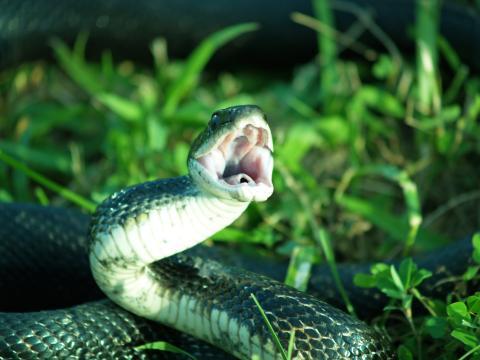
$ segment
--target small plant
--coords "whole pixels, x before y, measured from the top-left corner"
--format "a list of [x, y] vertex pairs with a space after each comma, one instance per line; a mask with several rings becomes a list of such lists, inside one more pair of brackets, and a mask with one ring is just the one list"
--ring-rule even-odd
[[[399, 359], [430, 358], [430, 350], [424, 346], [429, 343], [429, 339], [436, 341], [442, 341], [446, 344], [446, 358], [462, 353], [460, 359], [465, 359], [471, 356], [480, 356], [480, 292], [454, 302], [450, 296], [448, 304], [422, 296], [418, 288], [421, 283], [433, 274], [425, 269], [419, 269], [411, 259], [407, 258], [400, 263], [398, 270], [395, 266], [382, 263], [372, 265], [371, 274], [356, 274], [354, 281], [357, 286], [368, 288], [376, 288], [386, 295], [390, 300], [385, 308], [384, 321], [389, 320], [392, 311], [401, 311], [410, 328], [410, 335], [403, 336], [398, 348]], [[476, 234], [472, 240], [474, 247], [473, 257], [477, 264], [470, 267], [463, 278], [471, 280], [478, 271], [480, 262], [480, 234]], [[412, 304], [415, 300], [419, 302], [427, 312], [427, 315], [415, 316]]]

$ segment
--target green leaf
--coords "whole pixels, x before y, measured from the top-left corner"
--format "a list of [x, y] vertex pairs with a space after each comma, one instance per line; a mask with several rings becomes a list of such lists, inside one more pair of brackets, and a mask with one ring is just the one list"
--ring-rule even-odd
[[371, 266], [371, 270], [372, 274], [378, 274], [380, 273], [389, 271], [389, 265], [388, 265], [384, 263], [376, 263]]
[[[151, 151], [157, 152], [162, 151], [165, 147], [167, 142], [168, 132], [168, 128], [161, 123], [161, 119], [153, 113], [149, 113], [145, 118], [146, 125], [148, 134], [148, 146]], [[178, 144], [181, 148], [182, 143], [178, 141]], [[177, 147], [175, 147], [174, 151], [177, 151]]]
[[13, 201], [13, 197], [4, 189], [0, 189], [0, 201], [3, 202], [9, 202]]
[[425, 113], [435, 113], [441, 106], [441, 98], [438, 69], [438, 55], [437, 42], [439, 29], [438, 22], [440, 10], [439, 0], [429, 1], [416, 1], [417, 6], [416, 17], [416, 30], [417, 58], [417, 85], [418, 107]]
[[399, 306], [395, 305], [388, 305], [383, 308], [383, 309], [385, 312], [396, 311], [400, 311], [404, 310]]
[[46, 188], [47, 188], [57, 193], [66, 199], [82, 207], [91, 212], [93, 212], [96, 208], [96, 204], [85, 198], [49, 179], [20, 162], [0, 150], [0, 160], [29, 177]]
[[363, 103], [372, 108], [386, 115], [394, 117], [402, 118], [404, 115], [404, 107], [400, 101], [397, 97], [380, 88], [366, 85], [363, 85], [360, 89], [355, 96], [359, 98]]
[[[391, 298], [401, 300], [405, 295], [405, 294], [400, 281], [400, 288], [395, 282], [394, 278], [395, 276], [398, 282], [399, 278], [395, 268], [391, 267], [389, 269], [376, 274], [377, 286], [378, 289]], [[392, 275], [392, 268], [393, 268], [393, 273], [397, 275]]]
[[50, 202], [49, 201], [48, 197], [45, 192], [41, 187], [36, 187], [34, 192], [36, 197], [41, 205], [46, 206], [48, 206]]
[[[77, 50], [82, 46], [76, 46], [77, 51], [72, 51], [61, 41], [55, 38], [51, 43], [58, 61], [64, 70], [80, 87], [91, 95], [97, 94], [103, 91], [103, 88], [99, 80], [100, 76], [99, 72], [85, 62], [82, 52]], [[84, 41], [80, 36], [77, 41], [77, 45]]]
[[323, 141], [320, 135], [315, 130], [313, 122], [296, 122], [290, 127], [283, 144], [277, 151], [276, 157], [288, 167], [291, 172], [298, 172], [302, 167], [301, 161], [308, 151], [313, 148], [321, 146]]
[[[356, 197], [348, 195], [343, 195], [335, 199], [337, 203], [345, 209], [359, 215], [363, 216], [369, 221], [384, 231], [392, 238], [399, 241], [404, 241], [408, 235], [410, 227], [406, 218], [402, 218], [390, 213], [388, 209], [369, 201]], [[447, 244], [449, 239], [420, 228], [417, 236], [416, 243], [422, 250], [429, 250], [433, 249], [432, 245]]]
[[66, 128], [76, 134], [82, 134], [88, 126], [84, 126], [84, 122], [80, 123], [74, 120], [80, 118], [89, 117], [89, 110], [87, 107], [77, 104], [71, 104], [59, 103], [45, 99], [40, 102], [36, 102], [32, 104], [28, 104], [24, 107], [18, 108], [19, 116], [26, 116], [32, 119], [27, 130], [31, 132], [32, 137], [49, 136], [53, 129], [61, 129]]
[[417, 266], [412, 262], [414, 261], [410, 258], [405, 258], [407, 259], [402, 260], [399, 267], [399, 275], [403, 284], [405, 289], [409, 289], [411, 286], [411, 281], [412, 275], [416, 272]]
[[466, 320], [470, 321], [471, 317], [469, 313], [466, 305], [462, 302], [456, 302], [447, 306], [447, 313], [449, 317], [456, 321], [461, 322], [462, 320]]
[[384, 55], [386, 54], [381, 54], [379, 57], [378, 61], [374, 64], [372, 70], [375, 77], [379, 79], [384, 79], [391, 75], [395, 69], [394, 68], [394, 64], [390, 56]]
[[398, 348], [397, 352], [399, 360], [413, 360], [413, 355], [411, 351], [404, 345], [400, 345]]
[[315, 255], [316, 249], [312, 246], [296, 246], [293, 250], [290, 260], [285, 281], [286, 284], [295, 288], [301, 291], [305, 291], [307, 288], [309, 279], [310, 279], [312, 265], [315, 259]]
[[199, 46], [195, 49], [189, 57], [182, 73], [179, 78], [175, 80], [171, 87], [167, 89], [165, 101], [163, 108], [163, 115], [170, 116], [175, 112], [179, 103], [186, 94], [194, 88], [198, 81], [200, 74], [207, 63], [212, 56], [219, 48], [242, 34], [256, 30], [259, 27], [254, 23], [244, 23], [227, 27], [219, 31], [214, 33], [201, 42]]
[[417, 126], [424, 131], [434, 129], [445, 125], [449, 123], [452, 123], [458, 120], [461, 115], [462, 111], [461, 107], [457, 105], [444, 108], [437, 116], [431, 117], [423, 117]]
[[353, 281], [356, 286], [366, 288], [371, 288], [375, 287], [377, 283], [376, 281], [376, 277], [373, 275], [358, 273], [359, 274], [355, 274]]
[[162, 341], [158, 341], [156, 342], [148, 343], [140, 346], [136, 346], [135, 349], [140, 351], [145, 350], [154, 350], [165, 351], [180, 354], [186, 356], [191, 359], [195, 360], [197, 358], [185, 351], [167, 342]]
[[451, 332], [451, 336], [462, 342], [464, 344], [471, 348], [475, 347], [479, 344], [479, 340], [475, 335], [468, 331], [461, 329], [456, 329]]
[[420, 269], [414, 273], [413, 278], [411, 284], [412, 287], [416, 287], [421, 284], [424, 280], [432, 276], [432, 272], [429, 271], [425, 269]]
[[382, 287], [380, 290], [386, 295], [391, 298], [399, 300], [402, 300], [404, 296], [404, 293], [401, 291], [394, 289], [393, 289], [386, 287]]
[[350, 127], [347, 120], [339, 116], [324, 116], [326, 117], [312, 118], [311, 120], [315, 125], [316, 130], [320, 133], [327, 143], [331, 146], [339, 146], [345, 144], [349, 141], [350, 137]]
[[480, 264], [480, 233], [476, 233], [473, 237], [472, 239], [472, 243], [474, 248], [473, 257], [474, 261]]
[[480, 269], [480, 266], [476, 265], [478, 266], [472, 266], [468, 267], [464, 274], [463, 273], [462, 279], [465, 281], [469, 281], [473, 279], [478, 273]]
[[276, 240], [277, 240], [274, 233], [270, 228], [266, 227], [260, 227], [250, 232], [231, 227], [226, 227], [212, 236], [211, 238], [216, 241], [227, 242], [235, 242], [243, 244], [247, 243], [258, 244], [262, 244], [268, 247], [270, 247], [275, 244]]
[[11, 142], [3, 140], [0, 140], [0, 150], [3, 150], [7, 153], [14, 155], [22, 161], [27, 161], [31, 166], [40, 170], [53, 170], [64, 173], [71, 173], [72, 167], [71, 160], [68, 154], [58, 151], [60, 150], [38, 148], [31, 145], [27, 146], [20, 143]]
[[476, 314], [480, 314], [480, 294], [476, 294], [476, 295], [469, 296], [467, 299], [467, 304], [469, 311]]
[[95, 95], [95, 99], [104, 105], [110, 110], [121, 118], [128, 121], [136, 122], [141, 121], [143, 117], [143, 113], [142, 109], [139, 105], [132, 101], [114, 94], [104, 92], [97, 95]]
[[413, 298], [413, 295], [407, 294], [408, 295], [403, 294], [405, 295], [402, 298], [402, 305], [403, 309], [410, 309], [411, 307], [412, 302]]
[[400, 291], [405, 292], [405, 287], [398, 273], [393, 265], [391, 265], [390, 268], [390, 274], [394, 284]]
[[452, 70], [454, 70], [462, 66], [462, 62], [461, 62], [460, 58], [452, 46], [444, 36], [439, 36], [437, 40], [437, 42], [439, 49], [441, 53], [444, 57], [447, 63], [448, 63]]
[[188, 170], [187, 165], [185, 160], [188, 156], [190, 146], [184, 142], [179, 141], [174, 149], [174, 154], [173, 152], [174, 159], [174, 163], [175, 169], [177, 174], [183, 174], [187, 173]]
[[448, 327], [448, 322], [446, 318], [436, 317], [428, 317], [425, 322], [425, 330], [432, 338], [437, 339], [443, 338], [446, 335]]

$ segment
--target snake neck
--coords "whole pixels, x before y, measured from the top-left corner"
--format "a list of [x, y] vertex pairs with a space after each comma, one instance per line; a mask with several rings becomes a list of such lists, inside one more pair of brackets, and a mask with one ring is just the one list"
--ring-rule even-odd
[[160, 180], [137, 185], [117, 192], [99, 206], [93, 219], [91, 229], [90, 262], [92, 273], [98, 285], [106, 295], [121, 306], [141, 316], [156, 319], [159, 309], [149, 301], [144, 301], [146, 297], [155, 297], [151, 291], [156, 281], [148, 270], [148, 266], [160, 260], [185, 250], [199, 243], [230, 224], [242, 214], [249, 203], [215, 197], [198, 188], [188, 176]]

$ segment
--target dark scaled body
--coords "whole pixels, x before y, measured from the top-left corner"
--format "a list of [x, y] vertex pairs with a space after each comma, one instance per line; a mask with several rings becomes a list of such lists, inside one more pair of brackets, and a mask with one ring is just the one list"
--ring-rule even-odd
[[[49, 357], [52, 347], [34, 344], [48, 342], [55, 343], [60, 355], [70, 348], [69, 356], [76, 356], [79, 347], [84, 347], [86, 337], [92, 349], [100, 346], [130, 356], [132, 347], [151, 340], [173, 339], [177, 332], [132, 315], [108, 301], [91, 302], [104, 297], [93, 282], [88, 266], [88, 245], [87, 236], [89, 217], [71, 210], [22, 204], [0, 204], [0, 274], [0, 341], [0, 359]], [[210, 283], [214, 280], [208, 275], [217, 272], [218, 264], [206, 265], [205, 271], [199, 272], [199, 266], [205, 266], [203, 258], [210, 258], [283, 280], [287, 265], [277, 260], [258, 256], [245, 256], [222, 249], [197, 246], [188, 252], [193, 258], [178, 256], [164, 261], [164, 265], [178, 270], [188, 264], [189, 272], [195, 281]], [[470, 239], [464, 239], [415, 260], [420, 267], [430, 269], [435, 275], [419, 291], [428, 296], [444, 296], [452, 287], [434, 286], [445, 276], [462, 274], [471, 261], [472, 246]], [[386, 302], [378, 292], [362, 290], [353, 286], [352, 275], [357, 272], [368, 272], [369, 264], [360, 265], [346, 264], [339, 267], [341, 278], [357, 311], [368, 316], [379, 314]], [[319, 297], [326, 296], [329, 302], [340, 303], [327, 268], [316, 266], [309, 284], [309, 291]], [[261, 286], [257, 288], [250, 287], [244, 295], [247, 311], [255, 310], [248, 292], [255, 294], [276, 327], [276, 321], [268, 310], [279, 306], [278, 299], [266, 295], [272, 288]], [[184, 335], [185, 343], [172, 342], [195, 354], [203, 354], [202, 359], [228, 359], [227, 355]], [[94, 323], [108, 330], [93, 333], [82, 327], [72, 327], [71, 321], [89, 321], [88, 316], [103, 313]], [[298, 348], [304, 347], [302, 339], [314, 333], [309, 330], [296, 332]], [[124, 327], [123, 337], [117, 338], [117, 331], [111, 331], [111, 327], [123, 322], [130, 325]], [[221, 302], [218, 298], [207, 300], [212, 304], [228, 305], [233, 298], [227, 295]], [[58, 339], [75, 339], [70, 347], [57, 345]], [[326, 351], [334, 346], [331, 341], [325, 341], [322, 348]], [[300, 326], [294, 314], [290, 321], [293, 327]], [[79, 307], [82, 311], [67, 309], [81, 303], [88, 303]], [[164, 353], [148, 352], [149, 359]], [[284, 333], [280, 332], [282, 342], [289, 341]], [[224, 276], [231, 277], [236, 270], [232, 270]], [[101, 358], [90, 352], [89, 358]], [[225, 286], [225, 282], [219, 282], [218, 286]], [[38, 323], [43, 324], [39, 333]], [[92, 306], [93, 311], [84, 311]], [[37, 312], [40, 310], [52, 310], [47, 312]], [[260, 322], [261, 332], [265, 329]], [[200, 279], [198, 274], [205, 274]], [[345, 315], [338, 311], [340, 317]], [[174, 355], [168, 353], [169, 359]], [[83, 318], [78, 314], [86, 314]]]
[[[220, 312], [227, 312], [240, 326], [244, 326], [259, 336], [261, 344], [271, 342], [271, 336], [259, 311], [251, 297], [251, 293], [255, 295], [265, 312], [284, 348], [288, 347], [291, 330], [295, 331], [295, 347], [294, 356], [307, 359], [350, 359], [358, 357], [364, 359], [388, 359], [393, 357], [388, 342], [378, 333], [364, 323], [307, 294], [302, 293], [264, 276], [233, 267], [226, 267], [218, 262], [181, 254], [154, 264], [151, 268], [158, 274], [158, 279], [164, 287], [175, 289], [180, 294], [197, 295], [202, 301], [202, 311], [207, 314], [214, 309]], [[252, 355], [246, 352], [242, 356], [249, 357]]]
[[[133, 347], [152, 341], [168, 341], [202, 359], [229, 359], [225, 353], [186, 335], [130, 314], [106, 299], [79, 305], [83, 300], [101, 299], [98, 289], [93, 284], [88, 270], [86, 236], [88, 217], [72, 211], [34, 206], [0, 204], [0, 222], [12, 224], [0, 233], [2, 251], [9, 256], [3, 259], [1, 271], [12, 276], [0, 278], [0, 287], [3, 295], [0, 316], [0, 358], [119, 358], [172, 358], [172, 353], [156, 352], [138, 352]], [[159, 274], [159, 281], [178, 289], [178, 293], [199, 293], [204, 307], [229, 311], [239, 322], [257, 332], [262, 342], [270, 342], [270, 335], [250, 295], [255, 294], [286, 348], [291, 329], [295, 329], [297, 350], [312, 354], [310, 358], [353, 358], [357, 351], [386, 358], [388, 346], [381, 336], [363, 323], [308, 295], [300, 293], [266, 277], [206, 260], [198, 256], [224, 257], [223, 252], [210, 251], [204, 247], [198, 247], [190, 251], [191, 256], [181, 254], [152, 264], [150, 268]], [[33, 270], [22, 275], [23, 248], [28, 248], [43, 260], [31, 263]], [[64, 271], [58, 268], [52, 272], [49, 266], [70, 251], [69, 259], [80, 267], [67, 274], [69, 265], [63, 262]], [[66, 294], [70, 287], [76, 295], [64, 300], [55, 296], [56, 290], [63, 287]], [[31, 283], [36, 276], [37, 286], [23, 288], [22, 282]], [[246, 263], [259, 264], [256, 260], [249, 259]], [[50, 281], [45, 282], [43, 276], [49, 276]], [[22, 221], [27, 215], [31, 221]], [[43, 246], [50, 241], [51, 247]], [[23, 312], [22, 308], [34, 312]]]

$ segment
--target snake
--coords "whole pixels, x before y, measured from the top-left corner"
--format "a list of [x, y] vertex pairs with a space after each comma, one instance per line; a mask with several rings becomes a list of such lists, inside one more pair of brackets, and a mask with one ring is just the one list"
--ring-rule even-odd
[[[97, 207], [90, 226], [89, 262], [93, 277], [99, 287], [114, 303], [136, 315], [168, 326], [217, 346], [238, 358], [247, 359], [257, 356], [261, 359], [277, 359], [281, 356], [260, 313], [250, 298], [254, 294], [270, 316], [270, 321], [283, 346], [287, 345], [292, 332], [297, 333], [292, 356], [298, 359], [340, 358], [391, 358], [388, 342], [374, 330], [358, 320], [308, 294], [300, 292], [266, 277], [186, 255], [182, 253], [230, 224], [241, 215], [252, 201], [265, 201], [272, 193], [273, 147], [272, 134], [261, 109], [253, 105], [242, 105], [216, 111], [205, 129], [192, 144], [188, 157], [188, 175], [139, 184], [116, 192]], [[94, 311], [81, 306], [63, 312], [79, 314]], [[10, 344], [7, 337], [5, 341], [14, 352], [17, 344]], [[43, 348], [32, 346], [31, 350]]]
[[[323, 266], [315, 267], [309, 285], [309, 294], [297, 291], [271, 279], [282, 280], [286, 264], [269, 258], [243, 262], [227, 252], [193, 245], [230, 223], [242, 213], [251, 201], [263, 201], [271, 195], [272, 135], [261, 110], [255, 106], [240, 106], [218, 111], [213, 115], [207, 128], [193, 144], [188, 159], [189, 175], [137, 185], [114, 194], [100, 206], [92, 219], [72, 210], [22, 204], [0, 204], [1, 294], [0, 322], [0, 358], [93, 358], [100, 359], [165, 358], [186, 357], [163, 352], [139, 350], [138, 345], [161, 339], [173, 343], [202, 359], [250, 358], [257, 356], [262, 359], [281, 358], [262, 317], [252, 302], [251, 293], [256, 296], [270, 319], [283, 347], [287, 348], [292, 329], [296, 335], [293, 357], [298, 359], [395, 358], [391, 346], [382, 334], [330, 304], [342, 306], [330, 275]], [[447, 293], [453, 286], [443, 281], [446, 277], [461, 274], [471, 262], [471, 241], [467, 238], [415, 260], [419, 266], [433, 271], [435, 275], [421, 286], [422, 294], [437, 296]], [[359, 313], [378, 312], [388, 300], [379, 293], [353, 286], [353, 273], [368, 272], [369, 264], [348, 264], [339, 267], [340, 276]], [[0, 38], [0, 63], [4, 66], [14, 63], [35, 47], [18, 49], [18, 42], [9, 42], [9, 36]], [[20, 26], [0, 17], [0, 26], [7, 24], [1, 34], [24, 32], [40, 23], [29, 20], [29, 27]], [[39, 283], [38, 269], [52, 281]], [[224, 264], [239, 262], [253, 272]], [[97, 300], [103, 296], [92, 279], [111, 300]], [[21, 281], [29, 282], [28, 290], [18, 285]], [[85, 269], [91, 265], [93, 277]], [[27, 7], [19, 7], [18, 11], [28, 11]], [[59, 34], [66, 29], [62, 28], [54, 31]]]
[[[385, 336], [366, 324], [310, 294], [298, 291], [268, 277], [209, 259], [188, 250], [230, 224], [242, 214], [251, 202], [267, 200], [272, 193], [273, 145], [272, 134], [263, 111], [256, 105], [242, 105], [215, 111], [205, 129], [192, 144], [187, 161], [189, 171], [187, 176], [158, 180], [135, 185], [116, 192], [99, 205], [89, 225], [88, 258], [93, 278], [100, 289], [111, 301], [101, 300], [62, 309], [23, 313], [13, 312], [0, 314], [0, 356], [7, 358], [146, 358], [158, 356], [141, 350], [134, 346], [147, 341], [175, 339], [187, 349], [206, 358], [226, 358], [228, 354], [241, 359], [281, 359], [281, 352], [253, 301], [252, 294], [258, 299], [283, 347], [287, 348], [292, 331], [295, 335], [293, 359], [389, 359], [395, 356]], [[86, 224], [73, 222], [68, 226], [70, 233], [49, 234], [62, 244], [74, 237]], [[37, 209], [44, 213], [43, 226], [50, 232], [48, 222], [58, 223], [58, 211]], [[36, 217], [19, 206], [16, 223], [30, 221]], [[205, 344], [199, 345], [193, 338], [198, 338], [225, 351], [220, 354]], [[452, 249], [447, 249], [443, 257], [436, 253], [437, 262], [452, 255]], [[158, 328], [155, 322], [174, 329], [174, 333], [164, 327]]]

